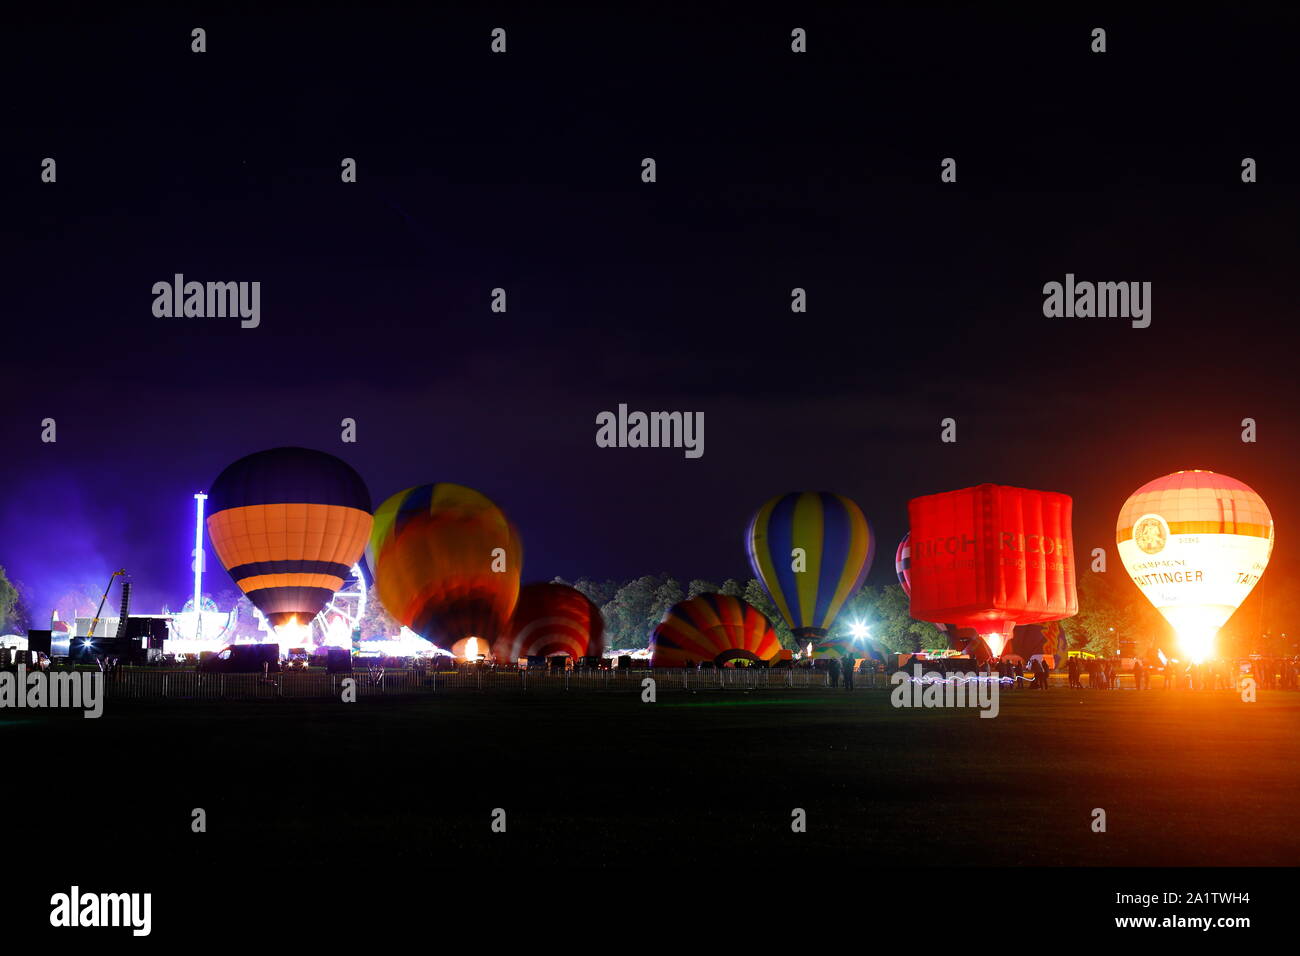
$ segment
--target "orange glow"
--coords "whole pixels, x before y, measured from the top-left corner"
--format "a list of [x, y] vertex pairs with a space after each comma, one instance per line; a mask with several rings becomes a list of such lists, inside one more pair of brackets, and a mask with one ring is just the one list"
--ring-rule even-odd
[[453, 656], [458, 659], [471, 662], [491, 656], [489, 643], [486, 639], [475, 636], [470, 636], [455, 642], [450, 649]]
[[1000, 658], [1007, 642], [1007, 636], [1000, 632], [992, 632], [980, 635], [988, 647], [993, 658]]
[[281, 646], [282, 652], [285, 647], [303, 647], [311, 645], [311, 631], [310, 624], [303, 625], [298, 623], [298, 615], [291, 615], [289, 620], [273, 628], [274, 642]]
[[1198, 664], [1215, 656], [1217, 628], [1210, 626], [1186, 627], [1178, 629], [1177, 634], [1179, 646], [1187, 658], [1194, 664]]

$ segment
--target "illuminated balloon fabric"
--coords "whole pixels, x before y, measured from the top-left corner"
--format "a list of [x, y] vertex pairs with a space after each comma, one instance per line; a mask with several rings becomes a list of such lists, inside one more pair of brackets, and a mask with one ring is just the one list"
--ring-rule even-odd
[[911, 591], [910, 576], [910, 532], [903, 537], [896, 551], [895, 562], [895, 568], [898, 581], [905, 593], [910, 598]]
[[328, 454], [310, 449], [286, 447], [255, 453], [230, 464], [215, 480], [208, 495], [206, 525], [213, 549], [235, 582], [274, 627], [295, 621], [306, 626], [345, 582], [363, 553], [372, 525], [369, 493], [361, 477], [349, 465]]
[[[911, 536], [909, 531], [902, 539], [896, 551], [895, 566], [897, 576], [901, 587], [910, 600], [911, 591], [910, 570], [910, 540]], [[941, 632], [947, 632], [947, 623], [934, 622], [937, 629]], [[950, 642], [950, 646], [959, 649], [955, 645]]]
[[727, 595], [708, 593], [673, 605], [654, 631], [651, 640], [652, 665], [659, 667], [678, 667], [686, 664], [737, 657], [772, 660], [781, 649], [776, 633], [767, 617], [743, 600]]
[[1129, 497], [1118, 516], [1116, 536], [1120, 558], [1135, 583], [1178, 633], [1184, 651], [1197, 660], [1212, 651], [1214, 635], [1253, 589], [1270, 559], [1274, 538], [1273, 519], [1263, 499], [1243, 482], [1212, 471], [1180, 471], [1146, 483]]
[[823, 640], [815, 645], [813, 655], [815, 659], [831, 658], [842, 659], [856, 659], [870, 656], [867, 651], [855, 645], [851, 639], [832, 638]]
[[[381, 603], [396, 620], [445, 649], [459, 640], [473, 635], [491, 644], [500, 634], [517, 604], [523, 550], [517, 533], [502, 511], [488, 498], [472, 489], [449, 482], [412, 487], [385, 500], [376, 511], [368, 557]], [[504, 549], [504, 570], [492, 570], [500, 558], [498, 549]]]
[[976, 630], [997, 657], [1015, 625], [1064, 619], [1078, 613], [1071, 521], [1073, 505], [1069, 495], [989, 484], [913, 499], [909, 504], [911, 535], [911, 613], [914, 618]]
[[[830, 492], [797, 492], [775, 497], [764, 504], [752, 518], [745, 537], [751, 567], [797, 637], [818, 639], [825, 635], [846, 599], [862, 586], [874, 555], [874, 536], [860, 508], [850, 499]], [[807, 564], [801, 572], [794, 569], [792, 553], [796, 547], [804, 550]]]
[[1046, 622], [1038, 624], [1020, 625], [1015, 627], [1012, 642], [1013, 652], [1027, 660], [1036, 655], [1052, 656], [1056, 654], [1060, 629], [1059, 622]]
[[599, 608], [581, 592], [566, 585], [555, 583], [536, 583], [522, 587], [513, 615], [505, 632], [494, 642], [493, 651], [498, 661], [514, 661], [522, 657], [566, 654], [572, 657], [599, 656], [603, 648], [603, 618]]

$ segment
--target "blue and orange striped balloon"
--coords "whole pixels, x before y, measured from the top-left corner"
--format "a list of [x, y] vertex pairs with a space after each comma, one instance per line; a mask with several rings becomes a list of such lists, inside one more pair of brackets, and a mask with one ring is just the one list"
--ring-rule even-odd
[[309, 624], [349, 576], [364, 551], [372, 526], [370, 495], [361, 477], [348, 464], [325, 452], [285, 446], [249, 455], [228, 466], [211, 485], [206, 525], [214, 551], [235, 582], [273, 626]]
[[[745, 538], [751, 566], [796, 636], [819, 638], [827, 632], [845, 601], [860, 588], [872, 564], [875, 542], [868, 521], [856, 503], [844, 496], [828, 492], [795, 492], [775, 497], [763, 505], [751, 520]], [[795, 549], [802, 549], [804, 564], [796, 571]]]

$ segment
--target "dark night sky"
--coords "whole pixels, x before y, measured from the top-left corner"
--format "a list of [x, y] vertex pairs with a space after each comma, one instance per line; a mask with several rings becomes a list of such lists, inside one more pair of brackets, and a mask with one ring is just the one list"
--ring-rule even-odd
[[[889, 581], [909, 497], [989, 480], [1073, 494], [1077, 551], [1113, 546], [1114, 517], [1130, 491], [1179, 467], [1218, 469], [1248, 482], [1270, 503], [1279, 532], [1267, 587], [1295, 570], [1293, 471], [1300, 166], [1294, 119], [1296, 17], [1247, 11], [1137, 21], [1097, 9], [1035, 16], [897, 8], [862, 12], [803, 4], [720, 16], [643, 3], [614, 13], [450, 10], [213, 15], [189, 11], [20, 21], [7, 35], [3, 161], [8, 306], [4, 325], [0, 561], [41, 603], [126, 565], [144, 607], [185, 600], [194, 494], [234, 458], [271, 445], [308, 445], [343, 456], [364, 475], [376, 502], [406, 486], [445, 479], [478, 487], [504, 506], [525, 537], [525, 579], [671, 572], [681, 578], [749, 576], [740, 537], [749, 514], [770, 495], [800, 488], [837, 490], [859, 501], [881, 538], [872, 581]], [[1082, 279], [1153, 282], [1153, 325], [1140, 331], [1119, 319], [1044, 319], [1041, 286], [1070, 272]], [[262, 327], [243, 331], [236, 320], [153, 318], [151, 285], [180, 271], [193, 280], [260, 280]], [[595, 415], [618, 406], [705, 412], [705, 454], [595, 447]], [[1110, 52], [1088, 52], [1091, 27], [1108, 27]], [[509, 30], [509, 53], [488, 53], [491, 27]], [[789, 53], [791, 27], [809, 30], [809, 54]], [[790, 314], [791, 287], [808, 289], [809, 314]], [[957, 445], [938, 442], [942, 417], [959, 419]], [[1240, 183], [1241, 157], [1259, 160], [1259, 184]], [[358, 159], [359, 183], [339, 183], [341, 157]], [[209, 53], [189, 53], [191, 27], [207, 28]], [[341, 418], [358, 419], [360, 443], [339, 442]], [[492, 287], [507, 288], [509, 313], [488, 312]], [[1239, 421], [1258, 419], [1260, 443], [1241, 444]], [[958, 183], [938, 182], [943, 156], [958, 159]], [[58, 184], [38, 181], [43, 156], [57, 158]], [[639, 182], [642, 157], [657, 159], [659, 183]], [[44, 417], [58, 420], [58, 443], [40, 443]]]

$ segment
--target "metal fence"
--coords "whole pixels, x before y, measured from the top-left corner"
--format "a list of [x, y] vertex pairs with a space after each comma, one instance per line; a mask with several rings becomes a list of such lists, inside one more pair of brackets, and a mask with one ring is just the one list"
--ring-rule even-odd
[[[290, 671], [272, 675], [199, 673], [194, 670], [150, 668], [122, 668], [109, 675], [106, 684], [107, 697], [121, 699], [217, 699], [336, 698], [351, 689], [357, 698], [448, 693], [525, 693], [604, 692], [640, 693], [646, 677], [655, 680], [656, 691], [826, 689], [831, 686], [825, 671], [798, 668], [646, 669], [580, 670], [559, 671], [467, 668], [451, 671], [379, 668], [343, 674]], [[856, 688], [887, 687], [887, 677], [882, 674], [859, 674]]]

